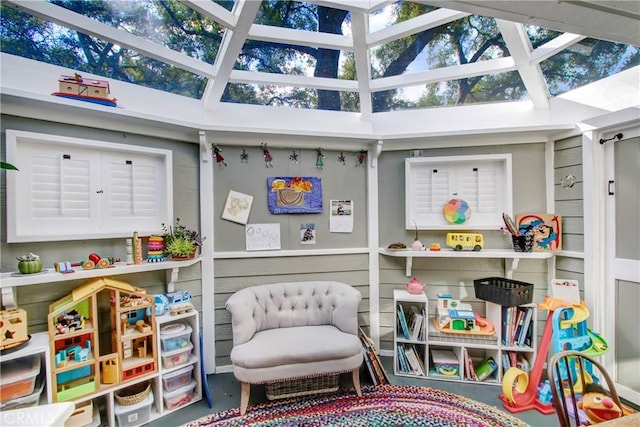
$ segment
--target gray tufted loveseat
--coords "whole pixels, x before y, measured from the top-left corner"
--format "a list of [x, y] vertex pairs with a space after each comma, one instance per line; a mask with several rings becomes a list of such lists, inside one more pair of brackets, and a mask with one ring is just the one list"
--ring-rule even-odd
[[348, 284], [332, 281], [306, 281], [252, 286], [236, 292], [227, 300], [226, 308], [232, 315], [233, 348], [230, 355], [235, 378], [241, 383], [241, 414], [245, 414], [248, 404], [251, 384], [259, 384], [348, 372], [352, 372], [353, 385], [360, 396], [359, 369], [363, 361], [362, 347], [358, 335], [357, 309], [363, 296]]

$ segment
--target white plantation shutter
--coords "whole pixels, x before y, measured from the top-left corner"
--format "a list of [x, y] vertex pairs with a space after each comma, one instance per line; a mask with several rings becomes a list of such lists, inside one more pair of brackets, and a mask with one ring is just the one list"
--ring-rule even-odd
[[63, 240], [130, 236], [136, 230], [143, 236], [160, 230], [162, 223], [170, 223], [172, 218], [171, 165], [171, 151], [111, 144], [103, 142], [7, 130], [7, 160], [19, 166], [20, 172], [7, 177], [7, 233], [9, 242]]
[[[421, 229], [498, 229], [502, 224], [502, 212], [512, 214], [511, 177], [511, 154], [496, 155], [420, 158], [407, 158], [405, 163], [406, 193], [406, 229], [412, 229], [417, 225]], [[457, 225], [448, 223], [443, 216], [443, 206], [452, 198], [464, 199], [469, 205], [471, 210], [471, 216], [465, 223]]]

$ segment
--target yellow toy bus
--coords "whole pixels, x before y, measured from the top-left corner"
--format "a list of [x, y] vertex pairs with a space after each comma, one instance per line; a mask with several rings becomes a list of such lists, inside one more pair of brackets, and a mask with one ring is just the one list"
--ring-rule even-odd
[[464, 249], [470, 249], [474, 251], [479, 251], [484, 247], [483, 235], [479, 233], [447, 233], [446, 238], [446, 242], [447, 246], [451, 247], [455, 251], [461, 251]]

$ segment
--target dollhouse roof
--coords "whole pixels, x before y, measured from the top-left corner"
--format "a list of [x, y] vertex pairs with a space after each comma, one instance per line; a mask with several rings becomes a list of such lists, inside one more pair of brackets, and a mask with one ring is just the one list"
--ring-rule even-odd
[[130, 294], [147, 294], [144, 290], [137, 288], [126, 282], [104, 277], [89, 280], [82, 285], [74, 289], [70, 295], [57, 301], [50, 306], [50, 315], [54, 315], [69, 308], [93, 295], [105, 289], [109, 289], [116, 290]]

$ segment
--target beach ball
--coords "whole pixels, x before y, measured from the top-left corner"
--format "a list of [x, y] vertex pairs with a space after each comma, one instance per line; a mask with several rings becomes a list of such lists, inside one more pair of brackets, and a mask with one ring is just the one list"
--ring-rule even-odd
[[445, 218], [447, 222], [454, 224], [461, 224], [468, 220], [471, 215], [471, 211], [468, 204], [465, 200], [455, 198], [450, 200], [444, 205], [443, 209], [443, 213]]

